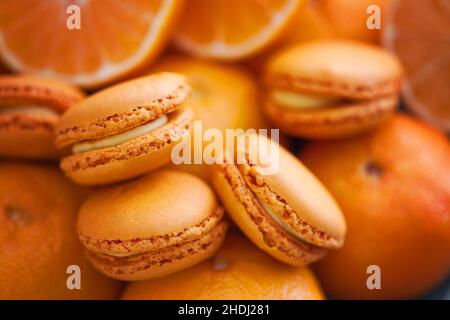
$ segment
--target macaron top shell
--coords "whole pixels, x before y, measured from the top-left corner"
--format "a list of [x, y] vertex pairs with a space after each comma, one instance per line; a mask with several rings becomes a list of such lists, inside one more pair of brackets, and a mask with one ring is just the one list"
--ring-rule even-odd
[[[274, 193], [294, 210], [300, 220], [305, 222], [317, 229], [324, 232], [328, 235], [340, 239], [344, 239], [346, 232], [346, 223], [342, 213], [333, 197], [316, 177], [294, 156], [282, 147], [279, 147], [279, 155], [274, 152], [269, 154], [272, 159], [265, 159], [269, 165], [263, 165], [256, 163], [252, 165], [250, 170], [257, 181], [259, 180], [265, 184], [269, 188], [266, 188]], [[249, 147], [258, 146], [258, 148], [245, 151], [259, 154], [261, 160], [264, 156], [261, 154], [267, 150], [273, 150], [277, 147], [275, 142], [261, 135], [253, 135], [249, 138], [258, 141], [258, 143], [249, 144]], [[277, 170], [274, 170], [274, 165], [278, 160]], [[271, 165], [270, 172], [268, 170]]]
[[[84, 203], [80, 210], [77, 229], [80, 236], [101, 240], [122, 240], [120, 241], [159, 238], [165, 242], [169, 242], [169, 235], [179, 236], [186, 240], [208, 231], [222, 218], [218, 214], [218, 207], [216, 198], [210, 187], [199, 178], [182, 172], [167, 170], [161, 170], [123, 184], [106, 187], [98, 191]], [[147, 251], [151, 246], [155, 249], [159, 246], [158, 241], [147, 244]]]
[[[370, 45], [347, 40], [320, 40], [296, 45], [280, 52], [271, 58], [265, 70], [265, 80], [271, 88], [292, 89], [295, 85], [321, 89], [319, 91], [327, 91], [329, 95], [346, 96], [370, 95], [372, 90], [379, 89], [373, 94], [388, 93], [379, 91], [391, 91], [396, 89], [395, 83], [400, 81], [402, 70], [400, 63], [393, 55], [383, 49]], [[387, 87], [380, 90], [380, 86]]]
[[173, 111], [180, 107], [190, 93], [190, 88], [186, 82], [185, 77], [174, 73], [159, 73], [131, 80], [100, 91], [77, 104], [63, 115], [59, 124], [56, 129], [57, 136], [56, 143], [60, 147], [85, 140], [97, 139], [103, 137], [116, 134], [130, 129], [157, 118], [162, 115]]
[[288, 212], [291, 216], [290, 222], [297, 225], [297, 229], [305, 237], [307, 228], [313, 239], [322, 238], [323, 245], [327, 246], [327, 242], [333, 242], [332, 246], [341, 246], [346, 233], [346, 223], [342, 213], [336, 202], [319, 180], [294, 156], [275, 142], [262, 135], [249, 135], [245, 148], [239, 149], [236, 153], [246, 153], [248, 160], [247, 165], [238, 165], [247, 185], [258, 198], [275, 210], [281, 212], [277, 215], [285, 216]]
[[46, 78], [26, 75], [14, 76], [0, 76], [0, 107], [29, 106], [42, 106], [54, 110], [59, 113], [63, 112], [71, 105], [84, 97], [84, 93], [77, 88], [59, 81]]

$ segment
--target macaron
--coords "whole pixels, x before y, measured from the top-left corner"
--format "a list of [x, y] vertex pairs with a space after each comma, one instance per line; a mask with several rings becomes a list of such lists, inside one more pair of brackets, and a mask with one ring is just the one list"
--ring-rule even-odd
[[319, 40], [292, 46], [277, 53], [269, 59], [264, 71], [264, 78], [266, 94], [265, 110], [268, 117], [274, 124], [287, 133], [293, 136], [312, 139], [333, 139], [347, 137], [371, 130], [386, 120], [394, 113], [399, 99], [402, 76], [402, 69], [398, 59], [383, 49], [372, 45], [346, 40]]
[[158, 73], [139, 78], [122, 83], [98, 92], [92, 95], [76, 104], [62, 116], [56, 128], [56, 144], [60, 147], [71, 147], [72, 154], [62, 159], [60, 166], [66, 175], [79, 184], [86, 185], [100, 185], [112, 183], [136, 177], [163, 165], [171, 160], [171, 152], [174, 146], [178, 144], [188, 132], [193, 116], [186, 100], [190, 92], [190, 88], [183, 76], [173, 73]]
[[216, 255], [200, 264], [181, 272], [157, 279], [132, 283], [127, 286], [122, 295], [121, 299], [145, 300], [226, 300], [230, 299], [237, 300], [320, 300], [324, 298], [320, 285], [312, 272], [306, 267], [291, 267], [272, 259], [256, 248], [242, 235], [229, 232], [224, 245]]
[[149, 279], [166, 275], [189, 267], [213, 255], [222, 243], [228, 225], [223, 219], [223, 210], [219, 205], [212, 189], [199, 178], [189, 174], [172, 170], [158, 170], [138, 179], [111, 186], [100, 188], [81, 206], [77, 227], [79, 238], [86, 251], [87, 256], [95, 268], [111, 278], [130, 281]]
[[63, 153], [54, 146], [54, 128], [61, 115], [65, 111], [73, 104], [83, 99], [84, 95], [78, 88], [55, 80], [32, 76], [25, 76], [3, 75], [0, 79], [0, 156], [11, 158], [42, 159], [56, 159], [61, 157]]
[[[237, 148], [235, 157], [228, 155], [222, 164], [215, 164], [212, 169], [212, 181], [216, 191], [228, 213], [244, 233], [260, 248], [277, 259], [293, 266], [299, 266], [306, 265], [323, 257], [328, 250], [340, 248], [343, 244], [346, 232], [346, 223], [340, 209], [332, 197], [325, 188], [299, 160], [275, 142], [262, 135], [246, 135], [247, 142], [243, 148]], [[265, 152], [272, 149], [270, 153]]]
[[0, 280], [0, 299], [115, 299], [119, 294], [122, 284], [101, 274], [92, 267], [86, 258], [76, 232], [76, 222], [79, 207], [87, 194], [86, 190], [75, 185], [62, 174], [56, 166], [4, 161], [0, 161]]

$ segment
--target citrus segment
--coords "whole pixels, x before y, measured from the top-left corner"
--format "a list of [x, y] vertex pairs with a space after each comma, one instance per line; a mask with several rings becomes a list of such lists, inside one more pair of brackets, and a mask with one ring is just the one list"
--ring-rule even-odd
[[87, 88], [100, 86], [118, 79], [148, 63], [159, 53], [169, 36], [182, 5], [182, 0], [157, 0], [151, 1], [141, 0], [121, 1], [105, 0], [101, 1], [83, 0], [58, 1], [46, 0], [5, 0], [0, 3], [0, 55], [6, 64], [15, 71], [37, 73], [60, 78]]

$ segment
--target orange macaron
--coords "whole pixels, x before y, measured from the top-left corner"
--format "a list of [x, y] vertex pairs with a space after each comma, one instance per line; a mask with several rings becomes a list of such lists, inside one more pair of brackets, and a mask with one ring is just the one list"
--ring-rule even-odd
[[158, 170], [138, 179], [106, 187], [96, 191], [81, 207], [78, 220], [78, 232], [80, 240], [86, 249], [87, 256], [96, 269], [113, 278], [130, 281], [149, 279], [166, 275], [189, 267], [209, 257], [221, 246], [228, 225], [223, 219], [223, 210], [218, 204], [212, 189], [199, 178], [189, 174], [172, 170]]
[[227, 300], [231, 299], [238, 300], [320, 300], [324, 298], [320, 285], [312, 272], [306, 267], [294, 267], [283, 264], [271, 258], [260, 251], [241, 235], [230, 232], [223, 246], [215, 256], [193, 267], [178, 273], [161, 278], [129, 284], [123, 293], [121, 299], [148, 300], [167, 300], [171, 299], [186, 300]]
[[0, 79], [0, 156], [11, 158], [44, 159], [56, 159], [62, 156], [63, 152], [58, 150], [54, 144], [54, 128], [60, 117], [71, 105], [83, 99], [84, 95], [78, 88], [55, 80], [33, 76], [24, 76], [2, 75]]
[[187, 105], [186, 100], [190, 92], [190, 88], [183, 76], [173, 73], [157, 73], [152, 75], [131, 80], [100, 91], [75, 105], [61, 117], [60, 121], [56, 128], [56, 144], [60, 147], [71, 146], [72, 154], [62, 159], [60, 166], [64, 173], [77, 183], [84, 185], [99, 185], [111, 183], [136, 177], [163, 165], [170, 161], [172, 148], [180, 142], [188, 132], [193, 116], [191, 109]]
[[346, 40], [319, 40], [296, 45], [280, 51], [268, 60], [264, 73], [264, 80], [266, 88], [266, 113], [273, 123], [288, 134], [298, 137], [313, 139], [332, 139], [352, 136], [372, 129], [382, 123], [394, 113], [397, 105], [401, 87], [402, 69], [398, 59], [383, 49], [372, 45]]
[[56, 166], [4, 161], [0, 161], [0, 232], [0, 299], [114, 299], [119, 294], [121, 283], [108, 278], [95, 270], [86, 259], [76, 233], [76, 220], [79, 207], [87, 193], [72, 183], [60, 173]]
[[[228, 213], [244, 233], [260, 248], [277, 259], [291, 265], [300, 266], [316, 261], [324, 256], [328, 250], [339, 248], [343, 245], [346, 231], [346, 224], [342, 213], [334, 200], [325, 188], [298, 159], [273, 141], [263, 135], [246, 135], [248, 140], [243, 148], [237, 148], [235, 157], [229, 156], [224, 159], [224, 163], [214, 165], [212, 171], [212, 179], [213, 185]], [[265, 150], [280, 150], [264, 155]], [[238, 158], [245, 159], [239, 164]], [[265, 159], [259, 163], [257, 159]]]

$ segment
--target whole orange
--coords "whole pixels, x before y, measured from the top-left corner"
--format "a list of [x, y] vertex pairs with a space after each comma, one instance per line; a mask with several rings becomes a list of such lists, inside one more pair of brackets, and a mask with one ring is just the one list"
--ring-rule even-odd
[[292, 43], [323, 38], [344, 38], [375, 43], [379, 43], [381, 29], [368, 29], [367, 24], [368, 18], [375, 17], [373, 10], [368, 10], [369, 6], [376, 5], [380, 10], [380, 21], [383, 22], [386, 6], [390, 0], [307, 0], [302, 10], [298, 12], [289, 29], [285, 36], [287, 43]]
[[324, 297], [319, 284], [310, 269], [305, 267], [294, 267], [283, 264], [273, 259], [257, 248], [241, 235], [235, 231], [228, 234], [223, 247], [216, 256], [187, 270], [164, 277], [151, 280], [131, 283], [124, 291], [122, 299], [185, 299], [189, 300], [202, 299], [210, 300], [221, 299], [279, 299], [302, 300], [323, 299]]
[[[219, 130], [225, 135], [226, 129], [253, 129], [268, 128], [260, 107], [259, 94], [255, 79], [242, 68], [225, 64], [181, 56], [167, 56], [152, 68], [152, 72], [161, 71], [170, 71], [180, 73], [186, 76], [192, 89], [190, 99], [190, 104], [194, 112], [195, 121], [201, 125], [202, 131], [200, 135], [194, 136], [195, 131], [191, 130], [192, 156], [192, 161], [197, 147], [204, 148], [196, 151], [200, 156], [202, 151], [210, 142], [202, 142], [203, 130], [214, 128]], [[209, 181], [209, 167], [205, 164], [184, 164], [178, 165], [170, 164], [171, 168], [176, 168], [198, 176], [206, 181]]]
[[75, 225], [78, 207], [86, 192], [74, 186], [55, 168], [51, 166], [0, 162], [0, 299], [108, 299], [115, 298], [119, 292], [120, 282], [105, 277], [93, 269], [85, 258], [75, 230]]
[[[443, 134], [408, 116], [398, 115], [370, 134], [353, 139], [331, 142], [311, 143], [301, 154], [301, 159], [329, 189], [344, 212], [348, 227], [346, 242], [343, 248], [330, 254], [314, 267], [328, 296], [339, 298], [414, 298], [433, 288], [449, 274], [450, 268], [450, 143]], [[381, 289], [368, 290], [367, 281], [372, 275], [379, 275]], [[378, 266], [380, 272], [376, 274], [369, 268], [372, 264]]]

